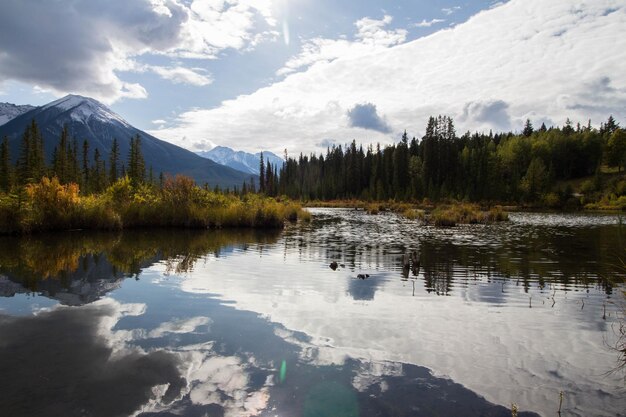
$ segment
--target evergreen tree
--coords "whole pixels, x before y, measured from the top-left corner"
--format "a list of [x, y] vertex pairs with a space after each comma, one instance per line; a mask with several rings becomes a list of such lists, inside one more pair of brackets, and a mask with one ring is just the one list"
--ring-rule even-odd
[[113, 141], [109, 158], [109, 182], [112, 184], [117, 181], [118, 177], [118, 171], [119, 159], [120, 155], [119, 146], [116, 138], [113, 138]]
[[69, 142], [69, 134], [67, 125], [64, 125], [58, 144], [53, 151], [52, 170], [52, 174], [57, 177], [62, 184], [66, 184], [68, 182], [69, 170], [68, 157], [67, 157]]
[[70, 147], [67, 152], [68, 156], [69, 171], [68, 176], [67, 182], [80, 183], [80, 178], [82, 177], [78, 155], [78, 142], [76, 138], [74, 138]]
[[266, 166], [265, 180], [265, 184], [264, 189], [267, 194], [271, 196], [273, 195], [273, 179], [272, 166], [269, 162]]
[[263, 156], [263, 152], [261, 152], [260, 155], [260, 162], [259, 167], [260, 175], [259, 186], [259, 190], [262, 194], [263, 193], [267, 190], [265, 190], [265, 168]]
[[136, 184], [144, 182], [145, 178], [145, 164], [142, 153], [141, 148], [141, 139], [138, 133], [135, 137], [131, 138], [129, 155], [128, 160], [128, 175], [131, 181]]
[[43, 151], [43, 139], [34, 118], [26, 128], [22, 137], [20, 154], [17, 167], [20, 184], [26, 184], [32, 182], [39, 181], [45, 173], [45, 163]]
[[4, 136], [2, 143], [0, 146], [0, 192], [8, 193], [11, 189], [12, 183], [12, 173], [10, 161], [9, 145], [7, 136]]
[[534, 130], [531, 122], [530, 119], [527, 119], [525, 123], [524, 128], [522, 133], [525, 137], [529, 137], [533, 134]]
[[[89, 149], [89, 144], [87, 140], [84, 140], [83, 142], [82, 165], [83, 163], [82, 172], [82, 184], [87, 192], [89, 187], [90, 182], [90, 178]], [[99, 161], [95, 161], [96, 166]], [[99, 152], [96, 153], [99, 157]], [[97, 147], [96, 150], [97, 151]]]
[[602, 125], [601, 131], [602, 133], [606, 133], [609, 135], [613, 134], [619, 127], [619, 125], [615, 120], [612, 115], [610, 115], [606, 123]]

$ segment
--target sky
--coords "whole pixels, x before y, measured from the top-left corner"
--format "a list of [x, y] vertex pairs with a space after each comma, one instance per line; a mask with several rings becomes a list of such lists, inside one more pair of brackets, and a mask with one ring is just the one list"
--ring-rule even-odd
[[422, 136], [429, 115], [445, 114], [453, 117], [458, 132], [520, 130], [526, 118], [535, 124], [562, 125], [568, 119], [586, 124], [589, 118], [596, 127], [612, 113], [622, 124], [626, 123], [626, 0], [541, 0], [477, 1], [265, 0], [4, 0], [0, 1], [0, 102], [41, 105], [71, 92], [101, 100], [135, 126], [165, 140], [195, 151], [209, 150], [217, 144], [251, 152], [270, 150], [277, 153], [322, 152], [329, 146], [352, 142], [389, 144], [398, 141], [405, 129], [410, 136]]

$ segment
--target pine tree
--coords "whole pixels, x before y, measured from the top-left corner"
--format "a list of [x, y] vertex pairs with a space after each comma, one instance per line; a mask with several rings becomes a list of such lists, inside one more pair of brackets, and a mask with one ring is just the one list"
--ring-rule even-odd
[[267, 190], [265, 190], [265, 168], [263, 156], [263, 152], [261, 152], [260, 155], [260, 162], [259, 167], [260, 175], [259, 186], [259, 190], [262, 194], [263, 193]]
[[265, 178], [265, 183], [264, 188], [265, 192], [269, 195], [273, 195], [273, 179], [272, 166], [269, 162], [266, 167]]
[[120, 153], [119, 152], [119, 146], [116, 138], [114, 137], [109, 158], [109, 182], [112, 184], [117, 181], [118, 177], [118, 169]]
[[531, 119], [527, 119], [524, 126], [523, 132], [522, 132], [525, 137], [530, 137], [533, 133], [534, 131], [533, 126], [530, 120]]
[[94, 151], [94, 161], [91, 174], [86, 177], [90, 179], [91, 182], [89, 187], [92, 191], [96, 193], [101, 192], [104, 188], [104, 178], [106, 173], [102, 164], [100, 153], [98, 147]]
[[68, 174], [69, 170], [67, 154], [68, 148], [68, 141], [69, 133], [66, 125], [64, 125], [57, 147], [56, 146], [53, 152], [52, 170], [53, 170], [52, 174], [57, 177], [62, 184], [67, 183], [68, 179]]
[[68, 155], [69, 172], [67, 182], [80, 183], [81, 173], [79, 160], [78, 155], [78, 142], [76, 138], [73, 138], [72, 144], [69, 148], [67, 153]]
[[604, 126], [604, 131], [610, 135], [614, 132], [619, 128], [619, 124], [617, 123], [616, 122], [612, 115], [610, 115], [607, 121], [603, 126]]
[[145, 182], [145, 164], [142, 153], [141, 148], [141, 139], [138, 134], [133, 138], [131, 138], [129, 155], [128, 162], [128, 175], [131, 181], [136, 184]]
[[[83, 164], [82, 171], [82, 183], [86, 192], [89, 187], [90, 181], [90, 177], [89, 173], [90, 169], [89, 158], [89, 144], [87, 140], [84, 140], [83, 143], [82, 166]], [[98, 157], [100, 152], [97, 152]], [[95, 151], [98, 151], [97, 147]], [[96, 166], [98, 161], [96, 161]]]
[[3, 142], [0, 146], [0, 191], [6, 193], [10, 191], [12, 183], [12, 176], [9, 150], [8, 137], [4, 136]]
[[17, 168], [18, 178], [20, 185], [25, 184], [32, 180], [31, 171], [31, 136], [30, 125], [28, 125], [23, 133], [22, 138], [20, 145], [20, 152], [17, 164]]
[[43, 139], [34, 118], [26, 128], [22, 138], [20, 154], [18, 161], [18, 178], [21, 185], [40, 180], [45, 173], [45, 162], [43, 152]]

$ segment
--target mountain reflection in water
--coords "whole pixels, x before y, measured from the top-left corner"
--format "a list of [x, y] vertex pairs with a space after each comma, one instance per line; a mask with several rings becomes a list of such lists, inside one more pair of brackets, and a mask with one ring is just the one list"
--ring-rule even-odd
[[[624, 393], [620, 375], [605, 375], [615, 364], [616, 354], [607, 347], [615, 340], [612, 330], [621, 271], [615, 267], [621, 248], [617, 218], [605, 216], [551, 216], [513, 214], [510, 224], [436, 229], [390, 214], [371, 216], [349, 210], [315, 210], [311, 225], [289, 225], [284, 232], [139, 230], [120, 233], [81, 233], [0, 239], [0, 296], [0, 326], [0, 409], [8, 415], [187, 416], [320, 415], [371, 416], [401, 415], [434, 416], [509, 416], [511, 403], [546, 416], [557, 411], [560, 390], [565, 392], [564, 415], [622, 415]], [[420, 270], [404, 270], [401, 257], [412, 250], [420, 253]], [[327, 267], [333, 260], [339, 264], [336, 270]], [[44, 309], [41, 300], [51, 300]]]

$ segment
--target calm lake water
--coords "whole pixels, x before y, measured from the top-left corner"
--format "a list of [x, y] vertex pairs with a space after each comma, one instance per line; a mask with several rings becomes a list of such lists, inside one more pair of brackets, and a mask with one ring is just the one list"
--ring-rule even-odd
[[[518, 404], [521, 416], [557, 416], [559, 393], [563, 392], [562, 416], [626, 416], [626, 391], [623, 371], [610, 372], [618, 366], [616, 323], [625, 302], [620, 294], [626, 233], [616, 216], [579, 214], [512, 214], [510, 223], [442, 228], [425, 227], [390, 213], [374, 216], [348, 209], [313, 209], [312, 224], [288, 226], [281, 232], [140, 230], [117, 233], [76, 233], [0, 239], [0, 414], [8, 416], [432, 416], [511, 416], [511, 403]], [[420, 267], [403, 268], [403, 255], [419, 251]]]

